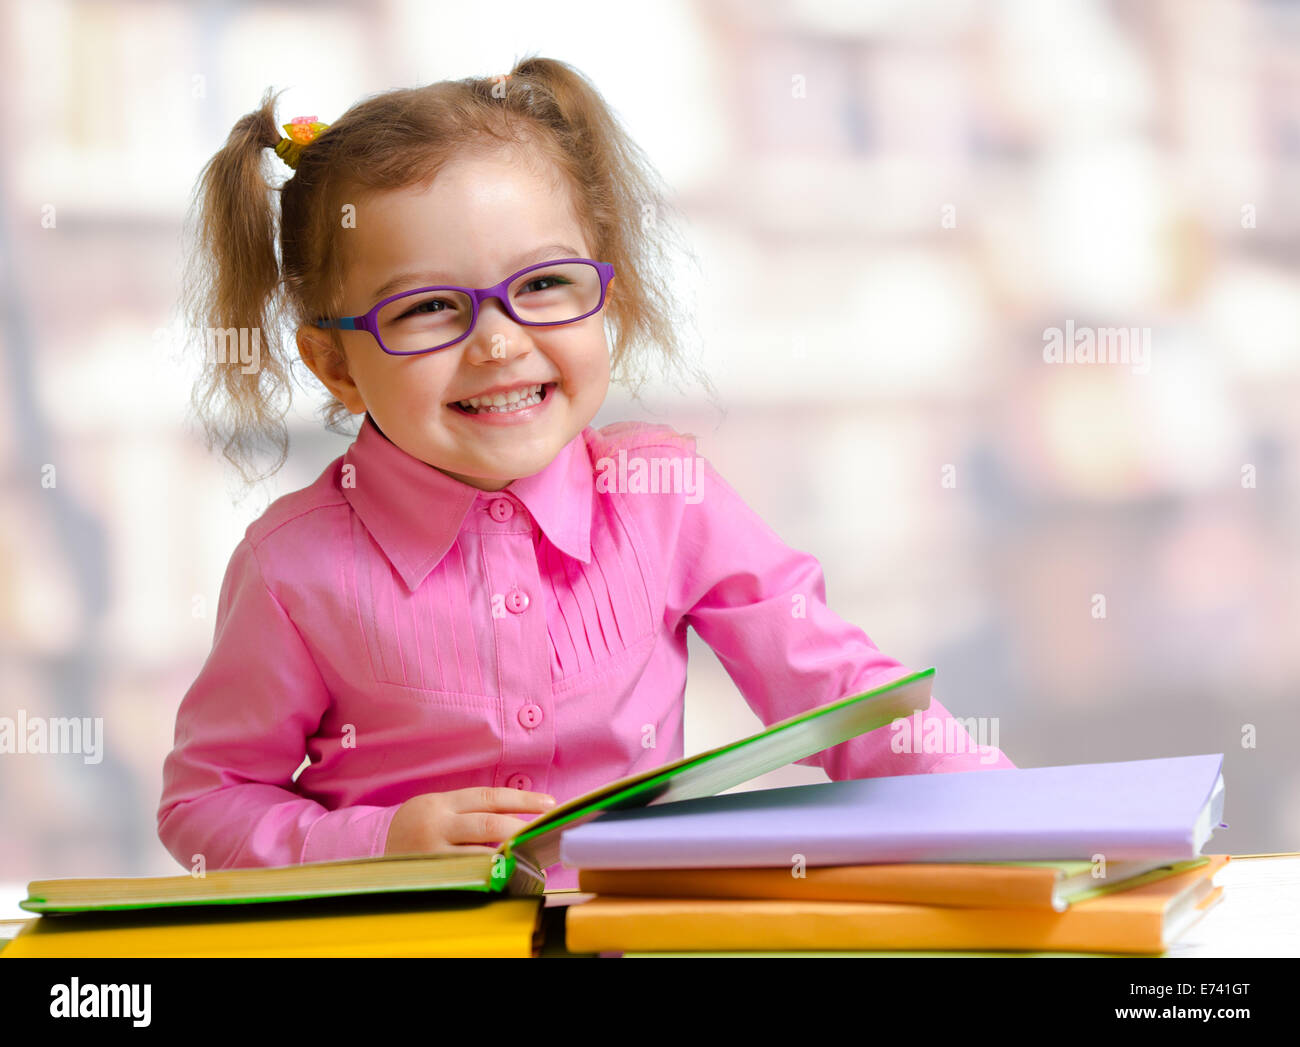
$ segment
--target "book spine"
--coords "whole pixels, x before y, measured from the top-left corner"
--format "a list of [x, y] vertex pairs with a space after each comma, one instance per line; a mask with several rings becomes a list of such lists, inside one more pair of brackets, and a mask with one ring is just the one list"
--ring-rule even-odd
[[[510, 871], [502, 885], [498, 886], [494, 875], [493, 890], [504, 889], [505, 893], [512, 895], [535, 896], [543, 893], [546, 881], [545, 873], [534, 865], [526, 856], [517, 853], [506, 856], [510, 864]], [[500, 863], [494, 861], [494, 870]]]

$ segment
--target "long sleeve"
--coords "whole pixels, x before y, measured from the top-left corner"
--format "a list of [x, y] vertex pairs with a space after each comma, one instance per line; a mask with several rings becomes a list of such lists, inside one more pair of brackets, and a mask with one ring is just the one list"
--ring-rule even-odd
[[[817, 558], [788, 547], [703, 458], [702, 497], [683, 508], [674, 561], [677, 565], [668, 593], [669, 612], [679, 612], [711, 647], [752, 708], [766, 724], [907, 675], [913, 670], [880, 651], [862, 630], [836, 615], [827, 606], [823, 573]], [[934, 697], [917, 725], [914, 717], [867, 733], [798, 762], [823, 767], [833, 780], [908, 774], [1014, 767], [995, 745], [983, 749]], [[942, 738], [944, 745], [925, 744]]]
[[304, 759], [307, 738], [316, 731], [331, 699], [300, 633], [265, 582], [255, 549], [246, 536], [233, 552], [223, 583], [218, 606], [213, 649], [177, 711], [174, 748], [163, 765], [163, 790], [157, 817], [159, 839], [182, 865], [191, 865], [199, 854], [209, 868], [284, 865], [382, 854], [395, 807], [355, 806], [331, 810], [295, 793], [291, 775]]

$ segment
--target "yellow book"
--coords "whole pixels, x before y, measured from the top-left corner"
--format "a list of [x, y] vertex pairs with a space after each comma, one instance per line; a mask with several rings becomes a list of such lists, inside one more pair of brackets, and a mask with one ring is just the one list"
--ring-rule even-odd
[[168, 958], [231, 957], [532, 957], [540, 950], [542, 898], [471, 895], [442, 895], [433, 908], [414, 908], [408, 898], [272, 903], [257, 906], [44, 916], [30, 922], [0, 952], [0, 959], [39, 957], [164, 957]]
[[1180, 873], [1073, 905], [1065, 912], [1024, 909], [969, 908], [885, 903], [748, 899], [598, 897], [567, 908], [566, 945], [571, 952], [633, 951], [824, 950], [1010, 950], [1160, 954], [1221, 898], [1224, 888], [1212, 886], [1213, 875], [1227, 863], [1227, 855], [1213, 855], [1206, 863]]

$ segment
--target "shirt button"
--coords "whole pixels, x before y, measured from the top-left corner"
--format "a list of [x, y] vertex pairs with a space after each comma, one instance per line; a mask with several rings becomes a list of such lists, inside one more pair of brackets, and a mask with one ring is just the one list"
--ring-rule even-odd
[[497, 498], [492, 501], [489, 506], [489, 512], [493, 519], [499, 522], [504, 522], [510, 520], [514, 513], [514, 508], [511, 502], [505, 498]]
[[526, 791], [531, 789], [532, 783], [532, 779], [527, 775], [518, 773], [509, 777], [506, 782], [507, 787]]
[[529, 598], [526, 593], [518, 589], [514, 589], [506, 596], [505, 603], [508, 610], [513, 613], [518, 614], [522, 613], [529, 606]]
[[543, 718], [543, 712], [541, 708], [535, 704], [528, 704], [520, 709], [518, 715], [519, 722], [525, 727], [532, 728], [540, 724]]

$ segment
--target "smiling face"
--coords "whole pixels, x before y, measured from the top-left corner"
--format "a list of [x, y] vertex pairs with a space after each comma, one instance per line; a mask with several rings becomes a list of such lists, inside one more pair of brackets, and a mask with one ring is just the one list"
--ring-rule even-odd
[[[481, 304], [475, 329], [450, 348], [412, 356], [389, 355], [367, 331], [340, 331], [347, 358], [346, 372], [329, 372], [318, 347], [326, 342], [327, 332], [309, 325], [299, 329], [297, 339], [303, 360], [353, 415], [368, 411], [384, 435], [401, 449], [454, 478], [482, 490], [499, 490], [515, 479], [541, 471], [594, 417], [609, 390], [610, 364], [602, 310], [582, 320], [550, 328], [515, 324], [496, 298]], [[358, 206], [357, 228], [344, 230], [348, 262], [342, 315], [363, 315], [384, 297], [423, 286], [445, 284], [475, 288], [493, 286], [529, 264], [565, 257], [594, 258], [560, 176], [542, 171], [516, 153], [499, 151], [468, 154], [443, 166], [428, 189], [410, 188], [372, 195]], [[520, 411], [467, 413], [455, 404], [493, 389], [545, 385], [542, 403]], [[423, 274], [377, 295], [378, 290], [400, 273]]]

